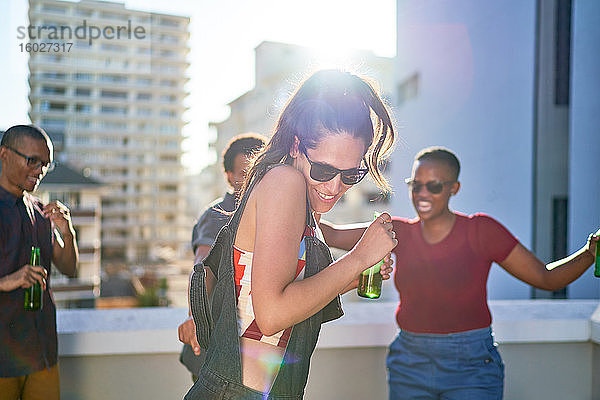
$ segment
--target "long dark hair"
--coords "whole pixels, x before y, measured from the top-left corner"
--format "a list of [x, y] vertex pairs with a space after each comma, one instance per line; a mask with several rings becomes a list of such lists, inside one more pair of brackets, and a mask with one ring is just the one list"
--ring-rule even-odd
[[289, 154], [296, 136], [304, 148], [315, 148], [325, 135], [333, 133], [344, 133], [363, 140], [366, 147], [365, 159], [374, 181], [385, 193], [389, 192], [390, 188], [380, 169], [380, 162], [388, 156], [394, 142], [395, 134], [387, 107], [373, 84], [367, 79], [348, 72], [336, 70], [322, 70], [313, 74], [300, 85], [289, 99], [279, 116], [271, 139], [262, 152], [257, 155], [246, 177], [243, 193], [253, 179], [261, 179], [271, 165], [281, 163], [291, 164], [293, 160]]

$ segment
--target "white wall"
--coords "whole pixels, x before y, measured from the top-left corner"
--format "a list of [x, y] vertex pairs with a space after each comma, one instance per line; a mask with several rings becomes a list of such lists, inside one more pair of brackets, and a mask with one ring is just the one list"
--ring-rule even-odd
[[[462, 163], [461, 190], [451, 203], [452, 209], [466, 213], [487, 212], [500, 221], [527, 246], [531, 244], [532, 198], [532, 155], [534, 112], [535, 9], [535, 0], [515, 0], [499, 2], [484, 2], [477, 0], [435, 1], [398, 1], [398, 44], [396, 74], [399, 83], [416, 73], [420, 74], [417, 97], [398, 106], [395, 112], [400, 135], [405, 143], [399, 146], [394, 155], [393, 183], [396, 191], [393, 210], [396, 215], [415, 216], [402, 179], [409, 176], [413, 157], [424, 146], [443, 145], [455, 151]], [[489, 281], [489, 298], [494, 299], [529, 298], [530, 288], [510, 276], [499, 267], [493, 265]]]
[[[181, 399], [192, 384], [189, 372], [177, 361], [181, 345], [177, 339], [177, 325], [187, 316], [187, 308], [138, 308], [117, 310], [59, 310], [57, 314], [62, 398], [66, 400], [156, 399]], [[600, 397], [598, 344], [600, 340], [600, 309], [597, 301], [578, 301], [511, 300], [490, 302], [495, 337], [506, 366], [505, 400], [587, 400]], [[397, 302], [365, 301], [344, 305], [345, 317], [323, 325], [317, 348], [313, 356], [305, 399], [310, 400], [386, 399], [387, 395], [385, 360], [388, 346], [397, 333], [398, 328], [393, 317]]]
[[[570, 222], [568, 236], [570, 252], [582, 247], [589, 233], [600, 228], [600, 96], [597, 92], [600, 88], [600, 23], [600, 2], [587, 0], [573, 0], [571, 80], [570, 122], [569, 189], [569, 216]], [[589, 270], [586, 275], [570, 285], [569, 292], [571, 298], [600, 298], [600, 282]]]

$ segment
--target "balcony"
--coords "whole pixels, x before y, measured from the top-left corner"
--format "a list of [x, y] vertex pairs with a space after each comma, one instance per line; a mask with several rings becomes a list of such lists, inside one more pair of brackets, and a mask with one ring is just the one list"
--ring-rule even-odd
[[[111, 310], [58, 310], [58, 325], [62, 399], [77, 399], [181, 399], [192, 384], [190, 374], [177, 360], [181, 345], [177, 339], [177, 326], [188, 315], [185, 308], [138, 308]], [[506, 367], [505, 400], [544, 400], [553, 399], [586, 400], [600, 398], [600, 352], [600, 308], [597, 300], [542, 301], [507, 300], [490, 302], [494, 322], [493, 326]], [[387, 399], [385, 361], [387, 346], [397, 333], [394, 317], [395, 302], [362, 301], [345, 305], [346, 316], [323, 326], [313, 359], [305, 399], [310, 400]]]

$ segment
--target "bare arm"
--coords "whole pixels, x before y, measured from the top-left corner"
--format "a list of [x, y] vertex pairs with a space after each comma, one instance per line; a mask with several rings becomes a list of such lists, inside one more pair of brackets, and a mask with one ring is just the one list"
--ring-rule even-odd
[[530, 251], [520, 244], [517, 245], [500, 265], [511, 274], [521, 280], [537, 288], [545, 290], [557, 290], [562, 288], [575, 280], [585, 272], [593, 263], [595, 259], [594, 253], [598, 240], [598, 236], [589, 239], [586, 245], [576, 252], [569, 256], [560, 260], [545, 265]]
[[75, 232], [71, 221], [69, 209], [60, 202], [56, 201], [49, 204], [44, 207], [44, 215], [51, 220], [53, 229], [55, 229], [55, 240], [52, 247], [52, 261], [60, 272], [70, 277], [74, 277], [77, 275], [78, 253], [78, 249]]
[[[304, 178], [296, 169], [280, 167], [270, 171], [254, 189], [256, 213], [252, 278], [252, 299], [256, 320], [262, 332], [266, 335], [271, 335], [306, 319], [321, 309], [346, 288], [362, 271], [385, 257], [397, 243], [393, 236], [391, 218], [387, 213], [370, 225], [357, 245], [345, 255], [317, 274], [302, 280], [294, 281], [298, 255], [299, 244], [304, 230], [306, 202], [305, 198], [306, 188]], [[390, 222], [381, 223], [385, 219]]]

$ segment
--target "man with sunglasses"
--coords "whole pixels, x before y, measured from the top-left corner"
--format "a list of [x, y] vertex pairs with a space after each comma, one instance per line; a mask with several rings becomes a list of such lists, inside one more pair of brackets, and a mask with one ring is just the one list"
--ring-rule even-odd
[[[495, 262], [517, 278], [535, 287], [547, 290], [557, 290], [574, 281], [593, 264], [598, 237], [590, 236], [586, 244], [570, 257], [545, 265], [527, 249], [499, 222], [485, 214], [466, 215], [449, 209], [449, 201], [460, 189], [459, 177], [460, 165], [457, 157], [449, 150], [438, 146], [421, 150], [415, 158], [411, 178], [406, 179], [412, 203], [418, 215], [415, 219], [393, 217], [393, 228], [399, 243], [394, 249], [396, 270], [394, 280], [401, 300], [396, 313], [396, 319], [401, 331], [390, 347], [387, 362], [390, 400], [407, 399], [503, 399], [504, 366], [493, 339], [491, 328], [491, 316], [487, 303], [486, 285], [491, 264]], [[326, 242], [331, 246], [349, 249], [360, 237], [362, 230], [321, 223]]]
[[[64, 274], [73, 277], [77, 274], [78, 251], [74, 229], [72, 225], [68, 208], [56, 201], [44, 206], [38, 199], [31, 195], [45, 175], [54, 168], [52, 141], [42, 129], [32, 125], [15, 125], [5, 132], [0, 143], [0, 159], [2, 166], [0, 173], [0, 310], [0, 398], [8, 400], [58, 399], [60, 395], [57, 355], [56, 311], [50, 291], [51, 263]], [[40, 311], [24, 311], [24, 291], [37, 282], [41, 284], [43, 292], [43, 305]], [[40, 248], [41, 258], [40, 266], [29, 265], [32, 246]]]

